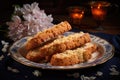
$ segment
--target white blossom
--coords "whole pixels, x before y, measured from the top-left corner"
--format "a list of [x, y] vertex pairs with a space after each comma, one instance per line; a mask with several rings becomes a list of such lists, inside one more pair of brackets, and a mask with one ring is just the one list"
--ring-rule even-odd
[[6, 51], [7, 53], [7, 48], [9, 47], [9, 43], [4, 41], [3, 39], [1, 42], [3, 46], [2, 50], [1, 51], [5, 53]]
[[7, 56], [10, 56], [10, 53], [8, 53]]
[[71, 74], [67, 74], [68, 77], [72, 77], [73, 76], [75, 78], [79, 78], [80, 76], [80, 74], [76, 72], [76, 73]]
[[118, 66], [114, 65], [111, 65], [111, 67], [115, 67], [114, 68]]
[[1, 40], [2, 45], [6, 45], [4, 44], [8, 45], [10, 43], [3, 41], [5, 40]]
[[103, 72], [97, 71], [96, 76], [102, 76], [103, 74]]
[[42, 75], [42, 74], [39, 70], [35, 70], [31, 73], [33, 73], [33, 75], [37, 77]]
[[95, 80], [97, 78], [94, 76], [90, 76], [90, 77], [82, 75], [80, 76], [81, 80]]
[[109, 69], [111, 72], [108, 74], [113, 75], [119, 75], [120, 74], [119, 70], [118, 72], [114, 67]]
[[19, 73], [20, 71], [19, 70], [8, 66], [7, 68], [10, 72], [11, 71], [15, 73]]
[[39, 5], [38, 7], [38, 3], [34, 2], [35, 3], [30, 4], [32, 5], [28, 4], [24, 4], [22, 8], [18, 7], [15, 7], [14, 16], [13, 14], [12, 18], [10, 22], [7, 22], [8, 27], [9, 26], [8, 30], [9, 28], [9, 32], [8, 35], [11, 39], [15, 41], [22, 38], [23, 37], [33, 35], [40, 31], [42, 31], [51, 27], [55, 24], [52, 23], [53, 20], [52, 15], [48, 15], [43, 11], [45, 10], [40, 10]]
[[6, 48], [2, 48], [2, 52], [5, 52], [3, 53], [7, 52], [7, 49]]
[[4, 57], [2, 54], [0, 57], [0, 62]]

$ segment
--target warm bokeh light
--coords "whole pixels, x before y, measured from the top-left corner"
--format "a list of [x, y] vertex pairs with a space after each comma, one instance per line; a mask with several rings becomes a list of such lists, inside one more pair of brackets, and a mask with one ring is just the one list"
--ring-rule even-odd
[[71, 20], [73, 24], [80, 24], [82, 19], [84, 16], [84, 9], [80, 7], [73, 7], [69, 9], [69, 12]]
[[109, 3], [102, 1], [104, 2], [100, 1], [97, 1], [99, 2], [93, 2], [95, 3], [91, 4], [91, 11], [94, 19], [99, 20], [103, 20], [105, 18], [107, 11], [106, 7], [110, 6], [109, 5]]

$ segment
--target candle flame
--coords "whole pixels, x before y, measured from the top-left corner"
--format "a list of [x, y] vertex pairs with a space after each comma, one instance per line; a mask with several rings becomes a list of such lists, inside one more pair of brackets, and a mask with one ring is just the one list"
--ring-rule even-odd
[[96, 8], [100, 9], [101, 8], [101, 4], [98, 4], [98, 7]]

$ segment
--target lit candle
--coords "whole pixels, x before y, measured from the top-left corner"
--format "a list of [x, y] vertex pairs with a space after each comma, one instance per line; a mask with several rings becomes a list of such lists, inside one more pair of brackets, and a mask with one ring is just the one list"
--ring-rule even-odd
[[83, 8], [77, 7], [72, 7], [71, 9], [70, 7], [70, 10], [69, 14], [70, 12], [70, 17], [73, 24], [80, 24], [82, 19], [84, 15], [84, 11]]
[[103, 2], [99, 1], [97, 2], [96, 2], [91, 5], [91, 9], [93, 17], [97, 20], [103, 20], [107, 12], [106, 7], [110, 5], [106, 2]]
[[71, 16], [73, 19], [82, 19], [83, 18], [83, 14], [81, 13], [82, 14], [78, 13], [72, 13]]

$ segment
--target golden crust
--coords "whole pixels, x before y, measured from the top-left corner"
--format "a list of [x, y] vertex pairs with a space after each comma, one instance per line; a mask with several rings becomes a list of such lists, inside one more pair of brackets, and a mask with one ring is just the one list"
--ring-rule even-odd
[[60, 54], [59, 53], [54, 55], [53, 55], [50, 61], [50, 64], [56, 66], [64, 66], [73, 65], [79, 63], [80, 61], [78, 57], [79, 56], [75, 56], [78, 54], [74, 53], [76, 54], [71, 54], [70, 56], [70, 53], [68, 57], [57, 57], [55, 56]]
[[[47, 45], [45, 45], [42, 47], [32, 50], [27, 53], [26, 58], [32, 61], [37, 61], [44, 57], [54, 55], [52, 54], [64, 52], [66, 50], [74, 49], [74, 48], [84, 45], [86, 43], [91, 41], [90, 36], [88, 33], [76, 33], [71, 35], [70, 35], [66, 37], [60, 38], [55, 40], [51, 43]], [[33, 53], [34, 56], [32, 56]], [[37, 58], [39, 59], [36, 59]]]
[[[51, 57], [50, 64], [54, 66], [67, 66], [72, 65], [83, 62], [88, 61], [91, 57], [91, 52], [92, 54], [95, 50], [96, 51], [97, 48], [95, 44], [89, 43], [86, 44], [93, 44], [91, 46], [85, 45], [87, 46], [82, 47], [72, 50], [68, 50], [62, 53], [55, 54]], [[88, 46], [87, 48], [85, 47]]]
[[70, 24], [66, 21], [60, 23], [56, 25], [55, 25], [51, 28], [48, 29], [41, 32], [38, 32], [34, 37], [27, 41], [26, 45], [25, 46], [26, 50], [30, 50], [40, 46], [42, 43], [56, 37], [59, 35], [64, 33], [65, 32], [70, 30], [71, 28]]

